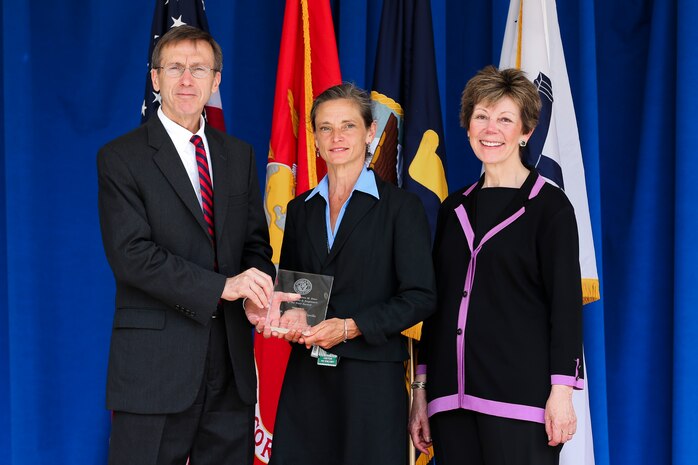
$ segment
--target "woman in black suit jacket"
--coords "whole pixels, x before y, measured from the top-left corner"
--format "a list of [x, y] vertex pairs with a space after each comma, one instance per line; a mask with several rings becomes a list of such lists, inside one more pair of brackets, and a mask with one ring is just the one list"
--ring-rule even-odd
[[[383, 181], [365, 167], [367, 147], [375, 136], [376, 126], [371, 113], [371, 101], [366, 93], [349, 83], [327, 89], [314, 102], [311, 114], [317, 152], [327, 163], [328, 174], [314, 190], [305, 193], [289, 203], [279, 268], [335, 276], [326, 319], [302, 335], [291, 333], [285, 337], [302, 344], [294, 344], [285, 377], [277, 414], [271, 465], [301, 464], [406, 464], [406, 428], [408, 403], [404, 380], [404, 362], [408, 357], [405, 338], [400, 332], [429, 316], [435, 308], [435, 284], [430, 249], [430, 235], [423, 207], [416, 196]], [[337, 366], [320, 366], [309, 349], [313, 344], [327, 351]]]

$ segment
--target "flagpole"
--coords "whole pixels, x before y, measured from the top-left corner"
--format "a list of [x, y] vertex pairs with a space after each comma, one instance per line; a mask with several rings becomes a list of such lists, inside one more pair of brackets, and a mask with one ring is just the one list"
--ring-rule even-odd
[[[413, 401], [413, 391], [411, 388], [411, 383], [414, 379], [414, 343], [412, 338], [408, 337], [409, 365], [409, 383], [408, 383], [409, 401], [410, 409]], [[415, 465], [416, 459], [416, 452], [414, 446], [408, 437], [408, 443], [409, 465]]]

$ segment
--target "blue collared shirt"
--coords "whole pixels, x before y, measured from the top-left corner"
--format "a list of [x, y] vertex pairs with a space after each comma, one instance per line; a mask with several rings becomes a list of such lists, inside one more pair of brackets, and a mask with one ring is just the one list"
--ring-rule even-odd
[[318, 194], [324, 198], [326, 203], [326, 226], [328, 246], [328, 250], [332, 248], [336, 234], [339, 229], [342, 219], [355, 190], [371, 195], [377, 199], [380, 199], [374, 173], [369, 171], [364, 166], [349, 196], [339, 212], [336, 222], [334, 231], [332, 231], [330, 220], [329, 191], [328, 178], [326, 174], [320, 182], [306, 198], [306, 202], [314, 196]]

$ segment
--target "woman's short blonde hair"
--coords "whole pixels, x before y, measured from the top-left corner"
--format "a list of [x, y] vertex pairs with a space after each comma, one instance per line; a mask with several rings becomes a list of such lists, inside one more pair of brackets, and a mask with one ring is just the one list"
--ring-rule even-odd
[[479, 104], [490, 105], [497, 102], [504, 97], [508, 97], [519, 107], [523, 133], [526, 134], [532, 131], [537, 125], [541, 108], [541, 103], [537, 88], [526, 76], [523, 71], [516, 69], [506, 69], [500, 70], [490, 64], [481, 70], [472, 78], [468, 82], [463, 91], [461, 100], [460, 121], [461, 126], [468, 129], [475, 106]]

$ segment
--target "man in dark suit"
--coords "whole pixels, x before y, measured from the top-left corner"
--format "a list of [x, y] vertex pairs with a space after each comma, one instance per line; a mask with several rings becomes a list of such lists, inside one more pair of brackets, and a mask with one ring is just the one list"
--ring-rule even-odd
[[254, 448], [253, 433], [256, 385], [251, 328], [260, 315], [244, 312], [243, 299], [250, 299], [250, 308], [266, 309], [272, 295], [274, 269], [251, 146], [208, 126], [202, 116], [203, 106], [221, 82], [222, 50], [208, 33], [183, 25], [162, 36], [153, 53], [151, 75], [154, 88], [160, 92], [162, 107], [146, 124], [104, 146], [98, 154], [99, 210], [105, 252], [116, 279], [116, 302], [107, 379], [107, 408], [114, 411], [108, 463], [135, 465], [185, 464], [189, 457], [191, 464], [252, 464]]

